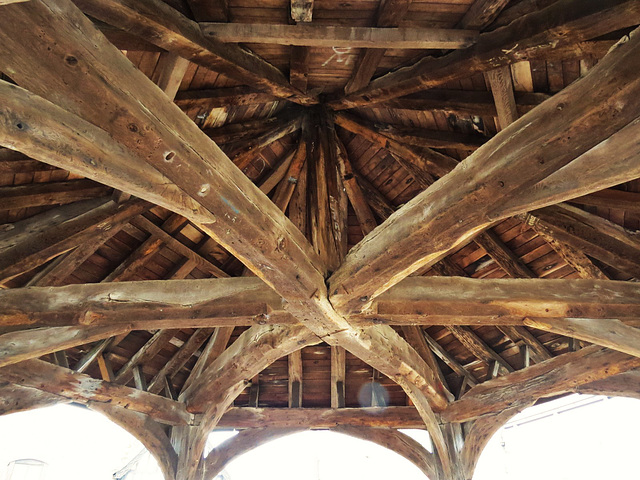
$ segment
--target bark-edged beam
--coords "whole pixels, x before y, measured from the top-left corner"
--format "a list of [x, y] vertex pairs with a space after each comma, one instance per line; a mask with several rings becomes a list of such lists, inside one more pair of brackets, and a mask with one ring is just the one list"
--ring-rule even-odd
[[249, 84], [261, 90], [276, 96], [303, 103], [313, 103], [314, 100], [291, 88], [283, 74], [276, 68], [259, 57], [239, 47], [228, 45], [204, 35], [197, 24], [167, 4], [154, 0], [146, 0], [142, 2], [132, 2], [125, 0], [96, 1], [92, 0], [79, 0], [75, 2], [85, 13], [106, 23], [143, 37], [156, 45], [195, 63], [223, 74], [237, 80], [242, 84]]
[[[447, 175], [410, 201], [350, 251], [339, 270], [333, 273], [329, 281], [332, 305], [343, 313], [358, 311], [367, 306], [372, 299], [418, 268], [432, 264], [494, 222], [515, 212], [504, 204], [512, 197], [517, 198], [520, 211], [541, 205], [548, 199], [542, 194], [533, 205], [521, 190], [545, 179], [600, 143], [600, 153], [606, 152], [609, 145], [607, 139], [636, 120], [640, 105], [640, 82], [635, 74], [631, 74], [630, 62], [638, 61], [640, 36], [632, 36], [628, 42], [620, 44], [585, 76], [499, 133]], [[586, 193], [602, 189], [602, 184], [612, 180], [611, 176], [601, 175], [598, 180], [589, 178], [595, 183], [579, 183]], [[637, 165], [636, 155], [640, 150], [637, 140], [628, 139], [628, 165]], [[577, 187], [566, 183], [555, 185], [555, 196], [561, 198]], [[618, 89], [609, 82], [610, 75], [623, 80]], [[621, 109], [614, 106], [619, 93], [628, 92], [618, 99], [625, 108]], [[564, 115], [552, 115], [560, 108]]]
[[104, 415], [116, 424], [125, 429], [144, 445], [145, 447], [157, 461], [165, 480], [174, 480], [176, 475], [176, 470], [178, 461], [178, 457], [163, 427], [149, 416], [142, 413], [129, 410], [113, 405], [106, 403], [89, 401], [87, 405], [90, 409], [98, 412]]
[[473, 44], [479, 35], [473, 30], [417, 28], [381, 28], [304, 24], [289, 25], [234, 23], [205, 23], [200, 23], [201, 29], [208, 38], [214, 38], [222, 42], [235, 43], [258, 43], [317, 47], [341, 47], [391, 49], [457, 49], [466, 48]]
[[474, 387], [461, 399], [451, 404], [441, 415], [444, 420], [454, 422], [462, 422], [472, 420], [484, 415], [496, 413], [516, 403], [527, 404], [540, 398], [571, 391], [581, 385], [612, 376], [640, 366], [640, 359], [616, 351], [593, 345], [574, 352], [565, 354], [516, 372], [490, 380]]
[[597, 0], [560, 0], [546, 9], [518, 18], [505, 28], [482, 34], [475, 45], [465, 50], [458, 50], [442, 57], [426, 57], [412, 66], [401, 69], [376, 79], [366, 87], [343, 98], [328, 102], [335, 109], [350, 108], [375, 103], [410, 94], [418, 91], [441, 86], [446, 83], [520, 61], [544, 57], [548, 52], [640, 23], [640, 8], [635, 1], [612, 1], [605, 4]]
[[191, 423], [193, 419], [191, 414], [186, 411], [184, 404], [162, 397], [124, 386], [95, 379], [87, 375], [76, 373], [71, 370], [56, 366], [40, 360], [29, 360], [16, 365], [7, 366], [0, 369], [0, 378], [5, 381], [18, 384], [24, 387], [60, 396], [78, 403], [99, 402], [106, 403], [149, 415], [157, 421], [173, 425], [182, 425]]
[[415, 408], [410, 406], [390, 407], [339, 408], [302, 408], [298, 409], [231, 407], [222, 417], [216, 428], [234, 428], [241, 429], [271, 427], [278, 428], [330, 429], [339, 426], [379, 427], [416, 429], [424, 429], [424, 423]]

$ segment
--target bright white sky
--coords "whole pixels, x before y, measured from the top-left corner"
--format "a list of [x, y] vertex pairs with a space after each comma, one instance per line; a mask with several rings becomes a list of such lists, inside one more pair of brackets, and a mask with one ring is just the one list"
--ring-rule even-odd
[[[492, 439], [480, 460], [473, 480], [539, 480], [543, 478], [553, 480], [640, 479], [637, 433], [640, 429], [640, 401], [629, 399], [609, 399], [601, 397], [572, 396], [529, 409], [516, 417]], [[48, 466], [44, 480], [112, 480], [112, 475], [140, 452], [142, 447], [134, 438], [99, 414], [77, 407], [62, 405], [43, 409], [0, 417], [0, 480], [7, 480], [7, 466], [11, 461], [22, 458], [34, 458], [46, 462]], [[364, 478], [371, 480], [385, 479], [424, 480], [422, 473], [408, 461], [377, 445], [330, 432], [305, 432], [276, 440], [242, 456], [228, 466], [226, 472], [232, 480], [350, 480]], [[133, 480], [161, 480], [155, 462], [146, 458], [140, 465], [140, 472]], [[219, 432], [211, 440], [211, 447], [229, 436], [230, 432]], [[422, 431], [417, 433], [416, 439], [430, 446]], [[15, 476], [10, 480], [28, 480], [23, 476]]]

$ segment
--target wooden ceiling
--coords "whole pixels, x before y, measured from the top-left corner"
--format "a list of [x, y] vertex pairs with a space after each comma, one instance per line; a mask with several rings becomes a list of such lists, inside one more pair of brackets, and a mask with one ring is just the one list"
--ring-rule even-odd
[[[187, 479], [221, 470], [229, 457], [293, 428], [332, 428], [337, 425], [407, 454], [428, 475], [461, 480], [470, 477], [482, 445], [508, 417], [543, 397], [574, 391], [632, 394], [640, 351], [638, 289], [640, 258], [639, 38], [630, 34], [640, 22], [640, 6], [636, 1], [519, 0], [269, 0], [256, 3], [243, 0], [0, 0], [0, 263], [0, 412], [7, 413], [55, 402], [84, 402], [137, 434], [158, 459], [168, 480]], [[200, 462], [204, 437], [215, 426], [247, 429], [245, 436]], [[428, 428], [438, 453], [431, 457], [395, 430], [404, 427]], [[162, 425], [174, 425], [172, 447]], [[458, 452], [450, 443], [464, 438], [465, 448]]]

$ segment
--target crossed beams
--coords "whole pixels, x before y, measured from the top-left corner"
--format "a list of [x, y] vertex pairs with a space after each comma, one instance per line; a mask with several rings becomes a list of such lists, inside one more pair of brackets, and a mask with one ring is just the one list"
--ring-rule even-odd
[[[517, 189], [536, 184], [546, 177], [554, 181], [554, 173], [610, 135], [625, 139], [636, 133], [637, 93], [637, 38], [622, 46], [586, 78], [503, 132], [512, 138], [504, 145], [500, 136], [435, 185], [365, 238], [331, 278], [332, 301], [327, 298], [324, 276], [326, 267], [292, 223], [232, 166], [224, 154], [148, 84], [148, 80], [122, 61], [122, 56], [99, 35], [83, 15], [63, 0], [7, 6], [2, 57], [13, 61], [1, 65], [18, 83], [54, 102], [49, 103], [10, 85], [1, 86], [8, 103], [3, 129], [9, 146], [158, 203], [195, 221], [259, 275], [288, 302], [286, 309], [316, 334], [301, 326], [288, 340], [301, 335], [305, 342], [322, 340], [342, 346], [398, 381], [415, 403], [432, 433], [446, 476], [454, 477], [455, 452], [448, 448], [452, 434], [442, 430], [431, 408], [444, 409], [448, 399], [435, 389], [432, 369], [391, 328], [384, 326], [356, 328], [347, 316], [416, 268], [446, 252], [444, 237], [453, 233], [456, 245], [499, 218], [525, 210], [526, 196], [507, 211], [486, 210], [458, 225], [440, 224], [421, 217], [421, 223], [440, 231], [433, 243], [414, 250], [410, 244], [427, 233], [411, 231], [407, 241], [396, 242], [392, 230], [410, 229], [425, 202], [450, 210], [464, 212], [479, 200], [508, 198]], [[546, 119], [561, 106], [565, 112], [557, 130], [541, 128], [542, 133], [557, 132], [548, 149], [539, 154], [541, 166], [513, 186], [498, 178], [528, 162], [526, 155], [517, 150], [519, 137], [529, 136], [530, 123]], [[181, 453], [200, 452], [205, 435], [221, 414], [220, 410], [242, 385], [238, 379], [210, 411], [205, 427], [184, 432]], [[17, 27], [27, 32], [45, 28], [58, 40], [53, 51], [35, 35], [17, 42], [10, 32]], [[86, 142], [73, 152], [67, 142], [55, 146], [44, 132], [59, 131], [75, 139], [81, 131]], [[552, 181], [547, 187], [560, 196], [589, 193], [603, 187], [590, 183], [567, 192]], [[622, 90], [611, 93], [615, 86], [604, 84], [594, 72], [615, 71]], [[614, 176], [628, 179], [637, 173], [622, 162], [603, 182], [608, 186]], [[198, 460], [182, 454], [180, 460], [186, 462], [179, 471], [186, 478], [194, 474]], [[49, 112], [65, 122], [61, 125], [39, 119], [34, 113]], [[397, 252], [395, 261], [382, 268], [388, 257], [376, 253], [390, 248]], [[590, 111], [580, 100], [594, 101], [594, 91], [603, 101]], [[183, 393], [188, 402], [199, 398], [196, 387]], [[97, 156], [90, 167], [82, 163], [88, 150]], [[257, 225], [263, 228], [261, 243], [252, 240]], [[287, 353], [295, 347], [277, 340], [279, 333], [273, 339]], [[214, 362], [203, 374], [205, 379], [220, 366]], [[108, 105], [95, 101], [98, 91], [108, 99]], [[36, 69], [28, 60], [33, 54], [41, 60]], [[373, 270], [378, 278], [358, 283]], [[53, 7], [65, 14], [51, 17], [48, 8]], [[493, 157], [507, 158], [487, 169]], [[631, 153], [638, 154], [630, 140], [625, 145]], [[62, 145], [71, 156], [55, 153]], [[373, 264], [362, 269], [362, 259]], [[577, 119], [587, 124], [578, 130]], [[254, 328], [249, 335], [260, 334], [260, 329]], [[117, 110], [118, 122], [110, 121]], [[613, 102], [625, 105], [623, 112]], [[85, 73], [79, 83], [78, 70]], [[564, 138], [571, 133], [573, 144]], [[159, 185], [163, 194], [152, 191]], [[443, 195], [445, 187], [454, 191]], [[635, 166], [629, 154], [625, 159]], [[584, 110], [591, 114], [584, 120]]]

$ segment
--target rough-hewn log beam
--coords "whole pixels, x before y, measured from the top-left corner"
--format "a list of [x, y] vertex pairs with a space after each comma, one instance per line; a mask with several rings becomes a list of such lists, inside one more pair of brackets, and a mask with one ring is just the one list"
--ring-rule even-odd
[[473, 30], [417, 28], [387, 28], [355, 27], [309, 24], [286, 25], [235, 23], [200, 23], [203, 32], [209, 37], [223, 42], [238, 43], [257, 43], [302, 46], [321, 47], [340, 47], [390, 49], [458, 49], [468, 47], [474, 43], [478, 36]]
[[[640, 124], [634, 124], [640, 107], [638, 103], [640, 84], [636, 75], [631, 73], [630, 63], [637, 61], [640, 48], [640, 38], [634, 35], [629, 42], [621, 44], [584, 77], [502, 131], [441, 180], [413, 199], [370, 234], [351, 251], [338, 271], [329, 280], [332, 305], [343, 313], [357, 311], [368, 305], [372, 299], [418, 268], [432, 264], [494, 222], [512, 214], [515, 207], [505, 205], [505, 200], [517, 197], [518, 208], [523, 210], [543, 204], [549, 199], [534, 189], [539, 196], [534, 204], [521, 190], [548, 178], [552, 182], [552, 174], [591, 149], [605, 155], [609, 146], [620, 148], [619, 144], [607, 140], [621, 133], [623, 128], [640, 129]], [[599, 179], [589, 177], [589, 183], [578, 182], [583, 194], [600, 190], [619, 173], [614, 167], [608, 175], [601, 175]], [[630, 136], [626, 141], [628, 180], [636, 176], [638, 145]], [[575, 194], [578, 186], [565, 183], [552, 184], [548, 195], [558, 197]], [[609, 80], [612, 73], [623, 82], [615, 88]], [[618, 99], [625, 108], [621, 109], [614, 106]], [[554, 114], [561, 108], [563, 115]]]
[[567, 353], [520, 371], [496, 378], [474, 387], [461, 399], [451, 404], [442, 414], [442, 418], [447, 421], [460, 422], [472, 420], [485, 415], [495, 413], [515, 404], [529, 404], [540, 398], [571, 391], [580, 385], [596, 381], [640, 366], [640, 359], [595, 345], [571, 353]]
[[247, 86], [239, 86], [237, 87], [229, 87], [206, 90], [196, 90], [182, 91], [178, 92], [175, 98], [175, 103], [185, 110], [192, 108], [201, 108], [205, 110], [230, 106], [239, 106], [261, 104], [272, 102], [278, 98], [266, 93], [257, 91], [252, 88]]
[[438, 87], [449, 82], [520, 61], [544, 57], [548, 52], [624, 28], [637, 25], [640, 21], [640, 8], [635, 1], [609, 1], [604, 4], [597, 0], [560, 0], [544, 10], [518, 18], [507, 27], [491, 32], [481, 34], [476, 44], [468, 49], [455, 51], [442, 57], [426, 57], [410, 67], [401, 69], [376, 79], [367, 86], [343, 98], [329, 102], [333, 108], [342, 109], [380, 102], [430, 88]]
[[2, 383], [0, 386], [0, 415], [4, 415], [21, 412], [57, 404], [71, 402], [71, 400], [61, 396], [10, 383]]
[[86, 13], [97, 19], [126, 31], [143, 36], [147, 40], [164, 49], [200, 65], [206, 67], [273, 95], [304, 103], [313, 103], [313, 99], [291, 88], [283, 74], [275, 67], [254, 54], [235, 46], [231, 46], [204, 35], [197, 24], [167, 4], [154, 0], [146, 0], [142, 2], [134, 2], [115, 0], [108, 1], [78, 0], [76, 4]]
[[433, 130], [429, 130], [419, 127], [405, 127], [396, 125], [377, 123], [375, 127], [377, 131], [390, 138], [406, 144], [424, 148], [437, 148], [442, 149], [446, 148], [468, 150], [474, 150], [478, 148], [489, 139], [485, 136], [474, 134], [464, 134], [456, 132]]
[[71, 370], [56, 366], [40, 360], [29, 360], [16, 365], [7, 366], [0, 369], [0, 378], [5, 381], [18, 384], [24, 387], [60, 396], [78, 403], [99, 402], [106, 403], [149, 415], [157, 421], [173, 425], [180, 425], [192, 423], [192, 416], [186, 410], [184, 404], [142, 391], [116, 384], [95, 379], [87, 375], [76, 373]]
[[333, 408], [306, 408], [296, 409], [231, 407], [222, 417], [216, 428], [236, 428], [240, 429], [269, 427], [278, 428], [293, 428], [326, 429], [344, 425], [398, 428], [424, 428], [424, 423], [414, 407], [397, 407]]

